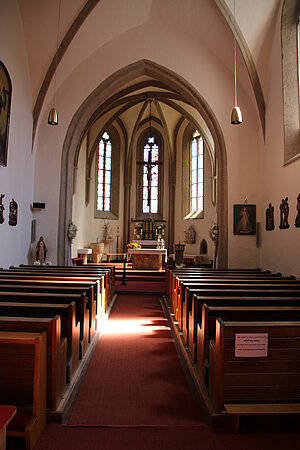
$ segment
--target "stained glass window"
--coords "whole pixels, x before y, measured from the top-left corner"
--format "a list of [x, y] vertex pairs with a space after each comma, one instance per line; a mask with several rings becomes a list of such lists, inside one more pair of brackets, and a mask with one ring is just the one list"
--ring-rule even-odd
[[143, 169], [143, 213], [158, 213], [159, 184], [159, 171], [158, 167], [159, 155], [159, 147], [154, 136], [149, 136], [144, 146]]
[[190, 157], [190, 184], [191, 182], [190, 191], [190, 206], [192, 212], [203, 211], [204, 203], [203, 205], [204, 187], [204, 152], [203, 139], [197, 130], [193, 135], [191, 146]]
[[98, 166], [97, 189], [97, 210], [107, 212], [111, 210], [111, 184], [112, 150], [112, 146], [109, 135], [105, 132], [102, 137], [99, 143], [98, 152]]

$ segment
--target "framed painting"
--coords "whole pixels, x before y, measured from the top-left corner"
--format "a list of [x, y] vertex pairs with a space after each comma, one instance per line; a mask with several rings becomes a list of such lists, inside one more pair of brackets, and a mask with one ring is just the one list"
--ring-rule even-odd
[[234, 205], [234, 235], [256, 235], [256, 205], [241, 204], [239, 205]]
[[8, 137], [9, 135], [10, 111], [12, 89], [11, 82], [8, 72], [4, 64], [0, 60], [0, 165], [7, 166]]

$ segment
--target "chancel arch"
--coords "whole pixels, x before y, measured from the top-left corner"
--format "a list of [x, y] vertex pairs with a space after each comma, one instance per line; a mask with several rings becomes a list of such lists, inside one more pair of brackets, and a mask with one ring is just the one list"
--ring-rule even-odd
[[[219, 267], [226, 267], [228, 256], [228, 225], [227, 221], [228, 203], [227, 170], [227, 159], [224, 138], [219, 124], [212, 110], [199, 92], [185, 80], [180, 77], [175, 73], [164, 67], [147, 60], [141, 60], [122, 69], [112, 75], [95, 89], [75, 113], [67, 131], [63, 147], [60, 195], [58, 242], [58, 260], [61, 264], [67, 261], [67, 248], [66, 229], [72, 218], [72, 205], [74, 166], [75, 158], [83, 138], [94, 121], [108, 111], [108, 106], [112, 101], [122, 103], [124, 99], [117, 98], [119, 93], [125, 85], [135, 80], [147, 79], [149, 84], [158, 85], [162, 79], [164, 85], [169, 87], [169, 93], [180, 99], [181, 102], [192, 106], [202, 118], [212, 137], [215, 152], [218, 177], [218, 201], [216, 207], [220, 233], [218, 263]], [[121, 191], [124, 212], [130, 210], [131, 185], [126, 179], [126, 175], [123, 171], [123, 185]], [[176, 168], [169, 167], [169, 187], [177, 183], [173, 178]], [[126, 159], [130, 160], [128, 141], [125, 143], [124, 150]], [[174, 137], [170, 137], [172, 151], [175, 146]], [[128, 230], [124, 220], [124, 228], [125, 242]], [[123, 119], [123, 114], [119, 114], [116, 118]], [[171, 157], [169, 163], [176, 159]]]

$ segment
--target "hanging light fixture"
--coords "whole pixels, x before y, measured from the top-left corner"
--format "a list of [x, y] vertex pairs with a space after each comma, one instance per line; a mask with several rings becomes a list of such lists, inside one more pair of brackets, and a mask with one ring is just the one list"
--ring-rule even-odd
[[240, 109], [237, 104], [237, 78], [236, 49], [236, 29], [235, 8], [235, 0], [234, 1], [234, 107], [231, 114], [231, 124], [241, 124], [242, 122], [242, 114]]
[[58, 15], [57, 32], [56, 49], [55, 62], [54, 83], [53, 105], [53, 106], [50, 111], [48, 117], [48, 124], [51, 125], [58, 125], [58, 115], [57, 111], [55, 107], [55, 103], [56, 85], [56, 76], [58, 61], [58, 43], [59, 35], [60, 15], [60, 10], [61, 0], [58, 0]]

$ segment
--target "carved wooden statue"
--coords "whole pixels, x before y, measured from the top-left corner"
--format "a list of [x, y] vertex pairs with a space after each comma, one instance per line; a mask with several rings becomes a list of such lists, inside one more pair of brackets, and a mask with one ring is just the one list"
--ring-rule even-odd
[[15, 226], [17, 225], [18, 207], [18, 206], [15, 200], [13, 199], [12, 199], [9, 205], [9, 225], [11, 226]]
[[266, 224], [265, 229], [268, 231], [274, 230], [274, 207], [270, 202], [269, 205], [267, 209], [266, 210]]
[[297, 198], [297, 215], [295, 221], [295, 227], [300, 227], [300, 192]]
[[4, 221], [4, 208], [5, 210], [3, 203], [3, 199], [5, 196], [5, 194], [1, 194], [0, 197], [0, 223], [1, 225]]
[[288, 197], [284, 198], [286, 199], [282, 199], [282, 203], [280, 205], [280, 223], [279, 228], [282, 229], [286, 229], [290, 226], [288, 222], [289, 210]]

